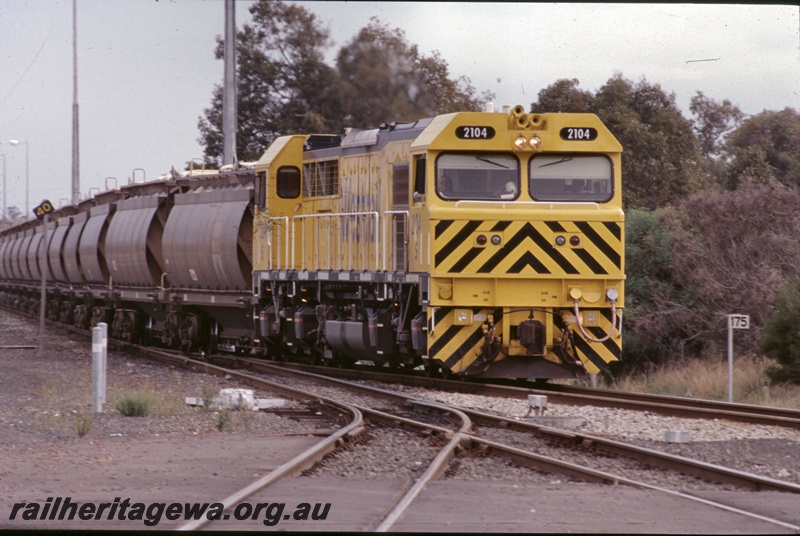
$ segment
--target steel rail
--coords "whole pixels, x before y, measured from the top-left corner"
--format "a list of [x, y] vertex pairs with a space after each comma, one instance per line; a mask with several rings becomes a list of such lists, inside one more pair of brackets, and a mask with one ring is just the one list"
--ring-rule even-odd
[[499, 381], [492, 383], [485, 381], [460, 381], [429, 378], [422, 376], [364, 370], [340, 369], [293, 364], [280, 364], [283, 368], [304, 370], [339, 378], [356, 378], [428, 388], [488, 396], [493, 396], [525, 400], [529, 394], [546, 395], [551, 402], [569, 405], [600, 407], [646, 411], [672, 416], [703, 419], [727, 419], [732, 421], [800, 429], [800, 410], [763, 406], [750, 405], [640, 393], [627, 393], [554, 384], [544, 387], [522, 387]]
[[[475, 422], [481, 422], [495, 427], [514, 428], [543, 435], [562, 441], [570, 441], [575, 444], [586, 444], [605, 452], [628, 457], [638, 461], [671, 470], [677, 470], [693, 476], [710, 479], [723, 483], [728, 483], [755, 490], [775, 490], [796, 493], [800, 493], [800, 485], [691, 459], [588, 434], [572, 432], [460, 407], [447, 405], [462, 412]], [[408, 403], [414, 396], [349, 382], [340, 379], [303, 371], [291, 371], [303, 376], [352, 389], [357, 389], [372, 395]], [[263, 364], [256, 361], [254, 367], [272, 371], [291, 370], [280, 366]]]
[[553, 439], [578, 445], [588, 445], [602, 452], [630, 458], [640, 462], [693, 476], [712, 480], [716, 482], [727, 483], [755, 490], [772, 490], [785, 492], [800, 493], [800, 485], [692, 459], [584, 433], [579, 433], [530, 423], [468, 409], [459, 408], [475, 422], [481, 422], [495, 427], [512, 428], [544, 435]]
[[[354, 417], [350, 424], [265, 476], [221, 501], [224, 509], [228, 509], [282, 478], [299, 473], [330, 453], [348, 437], [364, 431], [364, 415], [395, 425], [401, 423], [425, 429], [431, 429], [451, 436], [449, 442], [443, 447], [423, 474], [397, 502], [392, 509], [378, 524], [375, 532], [387, 532], [395, 525], [430, 481], [436, 478], [446, 469], [456, 450], [465, 440], [465, 434], [471, 430], [472, 423], [466, 414], [450, 406], [422, 400], [403, 398], [406, 404], [435, 410], [447, 415], [456, 415], [460, 422], [459, 429], [454, 433], [448, 429], [355, 405], [346, 404], [305, 391], [280, 385], [267, 380], [207, 363], [200, 362], [183, 356], [147, 349], [148, 354], [173, 364], [178, 363], [188, 368], [199, 368], [205, 372], [231, 375], [248, 383], [306, 398], [313, 398], [334, 406], [351, 411]], [[212, 520], [201, 518], [182, 525], [178, 530], [197, 530], [209, 524]], [[364, 388], [350, 383], [351, 388]]]
[[[553, 438], [578, 444], [588, 444], [602, 452], [630, 458], [636, 461], [692, 476], [735, 485], [754, 490], [773, 490], [800, 494], [800, 485], [711, 464], [587, 434], [582, 434], [519, 421], [464, 408], [457, 408], [473, 421], [487, 423], [494, 426], [513, 427], [547, 435]], [[651, 489], [765, 521], [776, 525], [795, 530], [800, 528], [796, 525], [675, 490], [649, 484], [606, 472], [588, 468], [498, 443], [471, 433], [461, 433], [460, 441], [467, 440], [490, 447], [497, 453], [524, 465], [530, 465], [532, 459], [541, 467], [553, 472], [575, 477], [582, 480], [607, 484], [625, 484], [641, 488]], [[383, 393], [380, 389], [331, 378], [332, 383], [351, 386], [375, 394]], [[384, 396], [401, 399], [408, 397], [392, 392], [386, 392]], [[319, 376], [312, 373], [302, 372], [312, 377]]]
[[662, 402], [713, 410], [729, 411], [757, 415], [764, 415], [772, 417], [784, 417], [788, 419], [800, 419], [800, 409], [784, 408], [772, 406], [763, 406], [751, 404], [733, 403], [704, 399], [697, 399], [668, 395], [660, 395], [583, 387], [577, 386], [554, 384], [549, 384], [540, 390], [552, 393], [600, 396], [613, 399], [637, 401], [637, 400]]
[[455, 414], [462, 420], [459, 430], [453, 435], [448, 443], [438, 454], [425, 472], [414, 484], [376, 528], [374, 532], [388, 532], [408, 509], [429, 482], [437, 478], [447, 467], [454, 456], [456, 448], [461, 445], [468, 431], [471, 430], [472, 424], [468, 416], [462, 412], [445, 405], [423, 401], [415, 400], [411, 403]]
[[[223, 505], [224, 509], [228, 509], [244, 500], [260, 490], [287, 476], [296, 475], [316, 462], [332, 451], [350, 436], [360, 434], [363, 429], [363, 418], [361, 412], [356, 407], [351, 407], [354, 415], [351, 423], [277, 468], [267, 475], [220, 501]], [[186, 531], [199, 529], [212, 521], [202, 517], [182, 525], [177, 530]]]
[[532, 467], [573, 477], [584, 481], [610, 485], [626, 485], [642, 489], [648, 489], [664, 493], [704, 504], [727, 511], [743, 515], [796, 531], [800, 531], [800, 526], [780, 520], [700, 497], [687, 493], [658, 486], [616, 475], [607, 472], [591, 469], [574, 464], [502, 444], [469, 434], [465, 434], [466, 438], [478, 444], [484, 445], [490, 449], [492, 453], [505, 457], [528, 467]]
[[[245, 383], [283, 393], [291, 397], [316, 400], [322, 404], [323, 410], [333, 408], [351, 415], [351, 420], [348, 424], [263, 477], [219, 502], [227, 509], [284, 477], [297, 474], [309, 467], [342, 444], [365, 431], [362, 412], [354, 406], [302, 390], [289, 387], [244, 373], [201, 362], [179, 355], [147, 349], [145, 351], [153, 358], [172, 364], [179, 364], [191, 370], [198, 369], [210, 374], [232, 376]], [[201, 518], [182, 525], [177, 530], [196, 530], [210, 523], [209, 519]]]

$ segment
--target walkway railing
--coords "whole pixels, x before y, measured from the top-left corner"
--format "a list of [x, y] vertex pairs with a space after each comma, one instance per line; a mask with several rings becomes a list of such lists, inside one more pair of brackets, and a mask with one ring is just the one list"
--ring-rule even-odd
[[268, 218], [261, 226], [258, 239], [259, 247], [255, 261], [260, 264], [266, 263], [268, 270], [309, 269], [310, 259], [316, 259], [312, 269], [362, 271], [402, 271], [406, 270], [408, 237], [408, 210], [403, 210], [385, 211], [382, 216], [378, 211], [364, 212], [328, 213]]

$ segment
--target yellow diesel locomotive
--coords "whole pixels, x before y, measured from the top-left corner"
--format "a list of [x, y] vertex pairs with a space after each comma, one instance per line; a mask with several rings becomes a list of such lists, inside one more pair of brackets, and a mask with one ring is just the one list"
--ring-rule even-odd
[[424, 367], [430, 374], [537, 379], [575, 377], [599, 372], [621, 357], [621, 311], [624, 301], [624, 215], [622, 209], [620, 144], [594, 114], [528, 114], [519, 106], [499, 112], [459, 112], [413, 122], [395, 123], [368, 130], [349, 130], [343, 135], [294, 135], [277, 138], [255, 166], [252, 266], [256, 348], [281, 358], [347, 365], [359, 361], [404, 368]]

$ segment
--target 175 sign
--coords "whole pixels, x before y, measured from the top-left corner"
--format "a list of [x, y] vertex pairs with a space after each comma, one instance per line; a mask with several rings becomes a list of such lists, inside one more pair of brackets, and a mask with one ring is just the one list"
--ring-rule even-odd
[[49, 200], [45, 200], [37, 206], [33, 208], [33, 212], [38, 219], [42, 219], [46, 215], [51, 213], [55, 210]]
[[734, 314], [730, 314], [728, 317], [728, 325], [729, 329], [741, 329], [746, 330], [750, 328], [750, 319], [749, 315]]

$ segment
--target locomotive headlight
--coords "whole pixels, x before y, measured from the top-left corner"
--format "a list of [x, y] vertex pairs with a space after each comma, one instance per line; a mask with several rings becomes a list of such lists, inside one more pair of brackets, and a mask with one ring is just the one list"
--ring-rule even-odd
[[538, 149], [541, 145], [542, 140], [541, 139], [538, 135], [533, 135], [535, 136], [532, 136], [528, 143], [531, 148], [534, 149]]
[[515, 149], [520, 150], [524, 149], [527, 144], [528, 141], [524, 135], [518, 135], [515, 139], [514, 141], [514, 145]]
[[610, 288], [606, 290], [606, 297], [611, 301], [615, 301], [618, 299], [619, 295], [618, 291], [614, 288]]
[[455, 312], [455, 321], [456, 325], [467, 325], [472, 324], [472, 311], [467, 309], [457, 309]]

